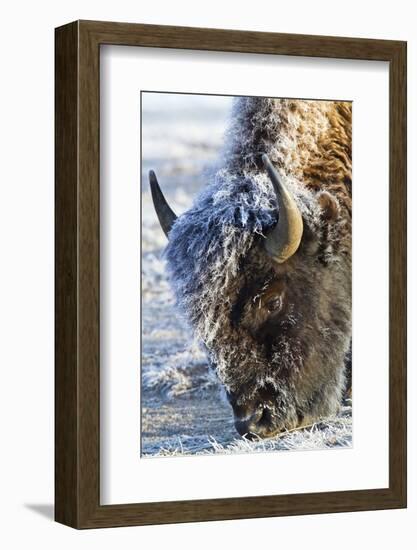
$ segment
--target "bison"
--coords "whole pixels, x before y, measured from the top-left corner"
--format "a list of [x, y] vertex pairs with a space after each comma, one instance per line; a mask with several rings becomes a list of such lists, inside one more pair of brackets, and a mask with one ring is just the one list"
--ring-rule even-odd
[[166, 201], [153, 171], [149, 174], [153, 201], [161, 226], [168, 238], [166, 254], [169, 277], [179, 306], [206, 350], [209, 361], [223, 385], [234, 414], [235, 426], [239, 434], [251, 437], [271, 437], [282, 431], [301, 427], [337, 413], [350, 381], [352, 220], [351, 103], [345, 102], [260, 98], [235, 98], [231, 119], [218, 165], [208, 174], [206, 186], [188, 211], [177, 218]]

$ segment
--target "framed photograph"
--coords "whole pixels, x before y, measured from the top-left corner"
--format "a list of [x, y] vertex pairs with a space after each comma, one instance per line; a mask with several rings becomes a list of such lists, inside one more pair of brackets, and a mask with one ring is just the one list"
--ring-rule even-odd
[[76, 21], [56, 29], [56, 520], [75, 529], [398, 508], [406, 507], [406, 42], [84, 21]]

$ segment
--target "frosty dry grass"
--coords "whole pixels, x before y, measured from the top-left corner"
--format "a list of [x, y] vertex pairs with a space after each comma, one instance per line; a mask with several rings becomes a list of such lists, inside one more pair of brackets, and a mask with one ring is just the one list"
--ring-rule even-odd
[[281, 451], [299, 451], [322, 450], [332, 448], [349, 448], [352, 444], [352, 421], [350, 404], [341, 409], [340, 415], [335, 418], [324, 419], [307, 427], [284, 432], [274, 438], [249, 440], [245, 437], [233, 440], [227, 444], [221, 444], [212, 436], [206, 436], [211, 448], [198, 451], [187, 447], [187, 443], [178, 436], [177, 441], [170, 446], [161, 448], [159, 452], [152, 456], [158, 457], [167, 456], [179, 456], [212, 455], [219, 454], [236, 454]]

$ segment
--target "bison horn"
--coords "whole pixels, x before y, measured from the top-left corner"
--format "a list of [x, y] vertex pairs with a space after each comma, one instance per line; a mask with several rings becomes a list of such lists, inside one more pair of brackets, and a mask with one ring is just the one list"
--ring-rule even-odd
[[265, 246], [266, 250], [270, 257], [278, 263], [282, 263], [289, 259], [297, 250], [301, 242], [303, 231], [303, 220], [299, 209], [292, 195], [284, 185], [279, 175], [266, 154], [262, 155], [263, 162], [273, 186], [277, 199], [279, 212], [279, 216], [277, 224], [273, 230], [269, 233], [266, 239]]
[[161, 190], [157, 179], [155, 173], [151, 170], [149, 173], [149, 179], [154, 207], [159, 221], [162, 228], [164, 232], [167, 237], [177, 217], [168, 204]]

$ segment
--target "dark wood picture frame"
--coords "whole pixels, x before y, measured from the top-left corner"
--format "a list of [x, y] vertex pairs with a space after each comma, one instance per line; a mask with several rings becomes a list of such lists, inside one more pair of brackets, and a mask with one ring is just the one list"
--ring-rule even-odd
[[[89, 528], [337, 512], [402, 508], [406, 506], [406, 42], [330, 37], [85, 21], [77, 21], [56, 29], [56, 102], [56, 275], [55, 466], [55, 521], [77, 528]], [[99, 96], [99, 66], [100, 46], [105, 44], [331, 58], [389, 61], [390, 98], [389, 173], [390, 236], [389, 253], [389, 488], [318, 493], [116, 505], [100, 505], [99, 486], [100, 405], [99, 398], [100, 377], [99, 336]]]

